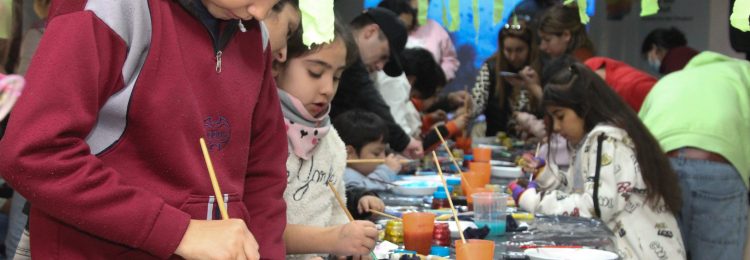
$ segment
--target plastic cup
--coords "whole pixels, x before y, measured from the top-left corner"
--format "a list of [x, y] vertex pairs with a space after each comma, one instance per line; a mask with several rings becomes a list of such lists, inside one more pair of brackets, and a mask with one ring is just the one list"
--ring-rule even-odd
[[406, 250], [412, 250], [416, 251], [420, 254], [427, 255], [430, 253], [433, 236], [435, 214], [430, 213], [418, 212], [413, 212], [411, 213], [407, 213], [403, 215], [404, 237], [404, 242]]
[[506, 214], [507, 202], [509, 195], [501, 193], [489, 192], [480, 192], [472, 194], [473, 201], [474, 221], [479, 228], [486, 226], [490, 229], [490, 236], [500, 236], [505, 233], [506, 225]]
[[486, 162], [470, 162], [469, 165], [469, 170], [477, 174], [481, 181], [481, 182], [476, 183], [480, 185], [479, 187], [483, 187], [487, 184], [489, 184], [491, 177], [491, 167], [490, 163]]
[[456, 240], [456, 252], [457, 260], [492, 260], [494, 256], [494, 251], [495, 245], [494, 241], [488, 240], [469, 239], [465, 245], [462, 240]]
[[489, 163], [491, 159], [492, 151], [490, 148], [482, 147], [474, 147], [473, 150], [474, 161], [479, 162], [485, 162]]

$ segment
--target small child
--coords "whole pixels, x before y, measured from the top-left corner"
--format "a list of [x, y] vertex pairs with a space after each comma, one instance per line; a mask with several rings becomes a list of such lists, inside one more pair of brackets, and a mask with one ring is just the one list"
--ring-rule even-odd
[[421, 48], [407, 48], [401, 54], [402, 66], [409, 82], [412, 88], [410, 94], [412, 103], [419, 111], [425, 113], [422, 117], [422, 125], [423, 149], [428, 152], [436, 147], [441, 143], [438, 137], [437, 130], [445, 138], [451, 138], [461, 134], [468, 124], [470, 107], [466, 106], [473, 103], [464, 99], [463, 105], [457, 108], [454, 113], [455, 115], [452, 120], [446, 120], [448, 119], [445, 111], [439, 109], [435, 111], [429, 112], [428, 104], [432, 101], [441, 99], [437, 94], [446, 83], [445, 77], [443, 71], [430, 52]]
[[[302, 41], [302, 30], [297, 30], [287, 42], [287, 60], [283, 62], [276, 60], [274, 67], [284, 120], [288, 142], [289, 154], [286, 162], [287, 170], [287, 187], [283, 194], [287, 205], [287, 226], [284, 232], [284, 240], [288, 254], [286, 259], [307, 259], [313, 256], [308, 254], [332, 254], [341, 256], [366, 255], [373, 249], [377, 236], [377, 230], [372, 222], [364, 221], [356, 221], [350, 222], [328, 185], [333, 185], [341, 198], [346, 198], [343, 177], [346, 160], [344, 144], [331, 124], [329, 118], [330, 104], [336, 93], [341, 75], [345, 68], [352, 63], [356, 55], [356, 48], [350, 34], [343, 25], [335, 24], [335, 38], [331, 43], [309, 46], [305, 46]], [[362, 211], [369, 211], [367, 207], [377, 205], [378, 198], [373, 196], [362, 196]]]
[[373, 113], [361, 110], [352, 110], [339, 115], [334, 121], [334, 125], [346, 145], [347, 157], [348, 160], [357, 159], [384, 159], [384, 164], [372, 163], [348, 163], [345, 172], [344, 179], [346, 182], [347, 186], [363, 188], [367, 190], [386, 190], [391, 187], [387, 183], [397, 181], [397, 174], [401, 169], [401, 164], [398, 158], [393, 154], [386, 156], [386, 145], [385, 141], [388, 137], [388, 131], [385, 122], [380, 117]]

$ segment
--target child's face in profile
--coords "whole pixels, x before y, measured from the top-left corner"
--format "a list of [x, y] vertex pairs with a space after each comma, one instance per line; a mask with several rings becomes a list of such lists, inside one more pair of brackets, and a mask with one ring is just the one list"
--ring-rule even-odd
[[569, 31], [565, 31], [562, 35], [558, 35], [549, 33], [541, 32], [540, 30], [539, 34], [541, 41], [539, 47], [539, 49], [551, 57], [554, 58], [561, 56], [566, 52], [567, 46], [570, 41], [571, 36]]
[[279, 62], [285, 62], [286, 58], [286, 53], [287, 41], [294, 32], [297, 31], [301, 21], [300, 12], [290, 3], [286, 3], [279, 12], [271, 11], [264, 22], [268, 28], [271, 48], [274, 58]]
[[553, 131], [559, 134], [569, 141], [572, 145], [577, 145], [585, 135], [584, 126], [584, 120], [573, 110], [569, 108], [556, 106], [549, 106], [546, 108], [553, 121]]
[[227, 20], [235, 19], [250, 20], [254, 19], [259, 20], [265, 19], [269, 11], [279, 0], [201, 0], [208, 10], [211, 15], [218, 19]]
[[[385, 159], [386, 157], [385, 150], [386, 146], [381, 137], [381, 140], [369, 143], [362, 147], [358, 155], [354, 149], [348, 149], [348, 159]], [[374, 171], [380, 163], [361, 163], [359, 164], [353, 164], [349, 165], [349, 167], [361, 173], [361, 174], [368, 175]]]
[[314, 117], [320, 117], [327, 113], [330, 103], [334, 96], [337, 90], [339, 81], [346, 64], [346, 55], [347, 51], [343, 41], [337, 38], [333, 43], [324, 46], [306, 55], [298, 57], [288, 60], [286, 64], [281, 70], [277, 82], [277, 86], [288, 93], [301, 101], [307, 111]]

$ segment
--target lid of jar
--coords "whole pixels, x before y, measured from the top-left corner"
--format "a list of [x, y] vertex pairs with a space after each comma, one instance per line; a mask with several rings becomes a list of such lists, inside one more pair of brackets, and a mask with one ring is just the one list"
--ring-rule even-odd
[[444, 257], [449, 257], [450, 255], [450, 248], [441, 246], [432, 246], [431, 249], [430, 254], [433, 255]]
[[433, 199], [447, 199], [447, 195], [443, 189], [437, 189], [433, 194]]

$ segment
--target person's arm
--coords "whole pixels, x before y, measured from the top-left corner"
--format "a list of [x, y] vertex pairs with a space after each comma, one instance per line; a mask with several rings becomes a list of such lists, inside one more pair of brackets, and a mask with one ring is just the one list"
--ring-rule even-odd
[[[368, 221], [355, 221], [347, 224], [328, 227], [318, 227], [293, 224], [287, 225], [284, 231], [284, 238], [286, 249], [289, 254], [332, 254], [344, 256], [357, 255], [366, 255], [371, 251], [375, 244], [375, 240], [377, 237], [377, 230], [373, 223]], [[284, 259], [283, 258], [272, 258], [274, 259]]]
[[[375, 170], [369, 175], [368, 174], [368, 178], [382, 181], [387, 182], [393, 182], [398, 180], [398, 173], [385, 164], [380, 164], [382, 165], [377, 166]], [[394, 160], [398, 160], [397, 158]]]
[[[270, 66], [266, 66], [263, 83], [254, 112], [251, 133], [252, 138], [246, 174], [244, 202], [251, 217], [247, 227], [259, 238], [260, 253], [263, 258], [279, 259], [284, 257], [283, 233], [286, 216], [286, 205], [283, 199], [283, 195], [287, 182], [286, 169], [285, 165], [287, 157], [287, 138], [278, 95], [275, 84], [272, 78]], [[270, 52], [265, 52], [266, 65], [273, 61]]]
[[389, 108], [395, 123], [399, 125], [406, 134], [413, 132], [418, 129], [412, 129], [408, 122], [409, 111], [406, 106], [410, 104], [409, 93], [410, 88], [409, 83], [404, 74], [397, 77], [389, 77], [383, 72], [378, 72], [376, 78], [377, 82], [375, 82], [376, 88], [383, 98]]
[[454, 45], [451, 39], [449, 34], [441, 27], [439, 28], [444, 31], [444, 35], [442, 40], [439, 42], [440, 46], [442, 57], [440, 57], [440, 65], [444, 72], [446, 77], [446, 81], [450, 81], [455, 78], [456, 71], [459, 69], [460, 63], [458, 59]]
[[362, 93], [363, 97], [369, 97], [364, 99], [366, 103], [364, 104], [368, 109], [369, 111], [373, 112], [382, 118], [386, 122], [389, 133], [389, 137], [388, 144], [395, 150], [401, 152], [405, 151], [411, 139], [395, 121], [390, 113], [390, 109], [381, 96], [370, 84], [369, 88], [362, 86], [365, 88]]
[[95, 125], [100, 108], [107, 99], [122, 88], [122, 69], [127, 51], [126, 43], [110, 28], [92, 12], [75, 12], [52, 20], [41, 42], [27, 74], [27, 85], [13, 112], [13, 116], [6, 134], [0, 143], [0, 165], [3, 177], [32, 203], [35, 208], [59, 221], [96, 237], [148, 252], [160, 258], [168, 258], [175, 252], [189, 225], [190, 216], [169, 204], [146, 188], [126, 184], [121, 178], [127, 175], [106, 166], [100, 159], [93, 155], [85, 140]]

